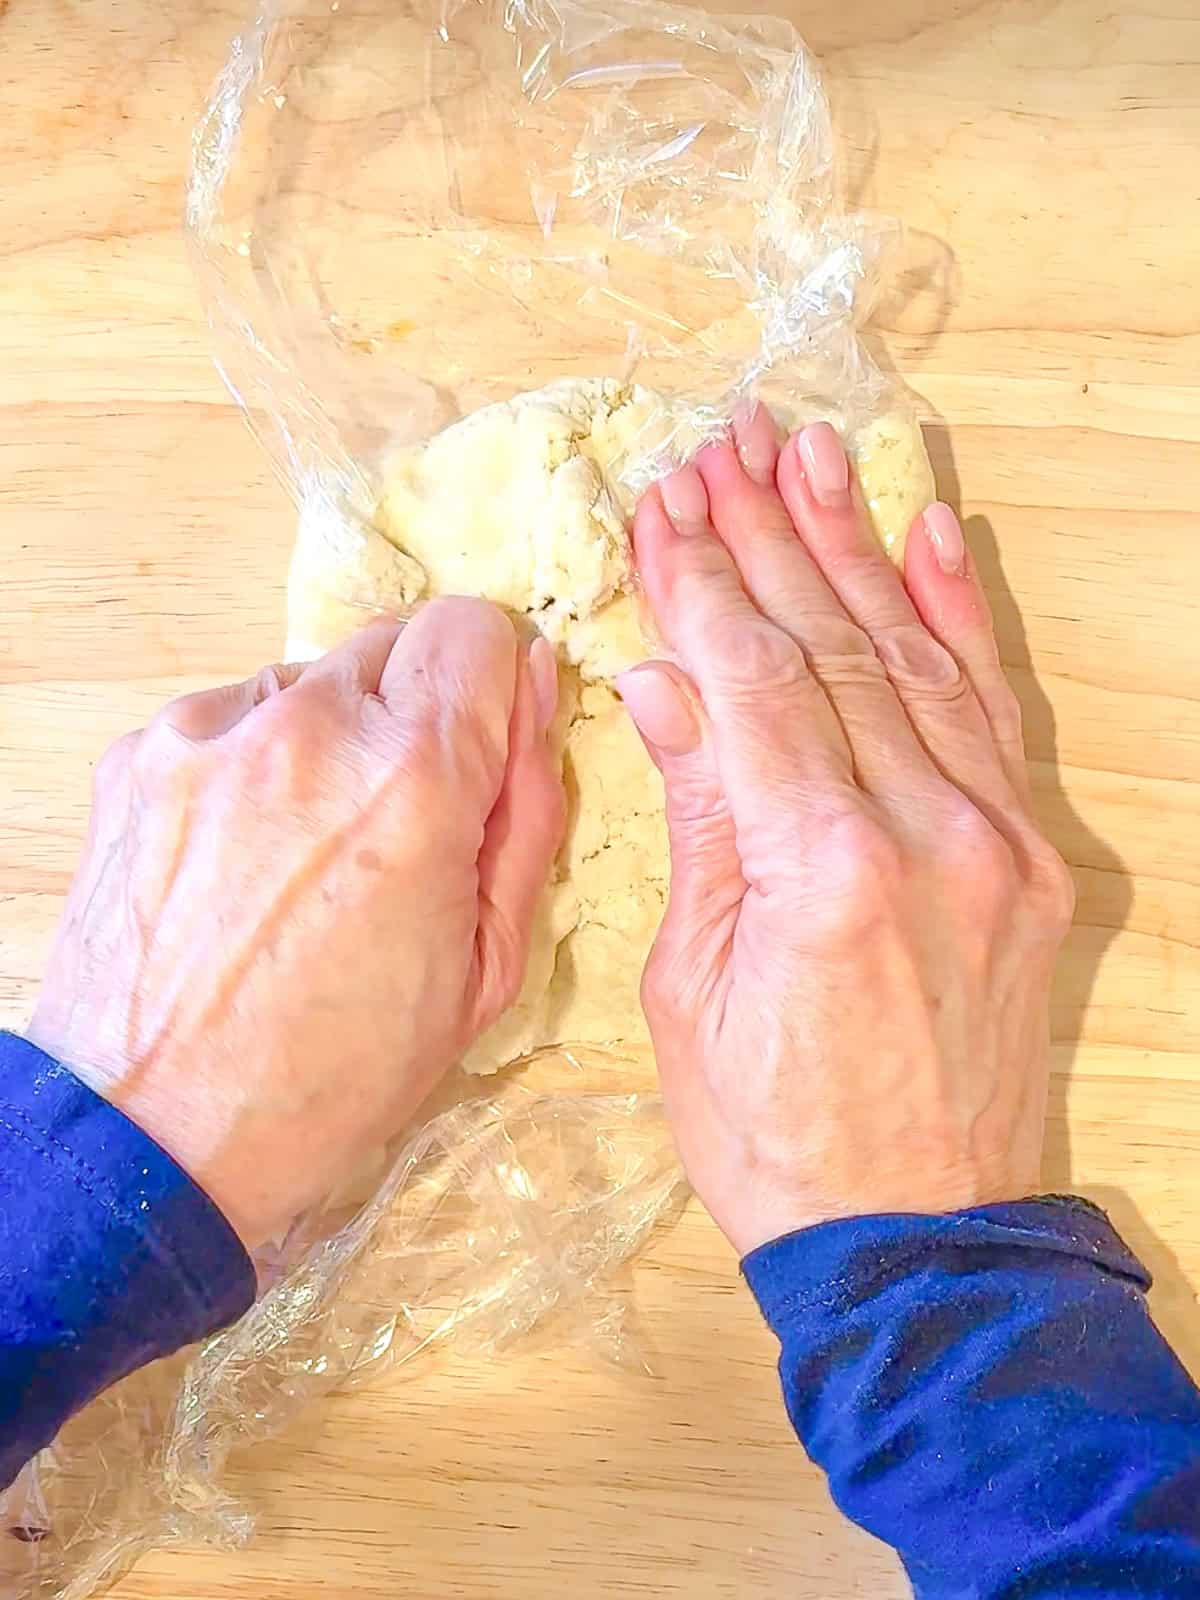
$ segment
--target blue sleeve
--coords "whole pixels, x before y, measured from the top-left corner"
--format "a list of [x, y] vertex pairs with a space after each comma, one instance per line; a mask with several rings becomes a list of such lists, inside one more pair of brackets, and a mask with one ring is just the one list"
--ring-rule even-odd
[[1200, 1595], [1200, 1394], [1149, 1318], [1145, 1300], [1149, 1276], [1099, 1211], [1082, 1201], [1063, 1198], [984, 1207], [944, 1217], [880, 1216], [826, 1224], [782, 1238], [747, 1256], [742, 1269], [781, 1345], [781, 1373], [789, 1414], [812, 1459], [826, 1471], [834, 1498], [847, 1515], [898, 1550], [920, 1600], [1151, 1600]]
[[0, 1491], [9, 1484], [26, 1461], [50, 1441], [68, 1417], [116, 1379], [235, 1320], [254, 1301], [255, 1275], [247, 1254], [219, 1211], [172, 1160], [128, 1119], [28, 1041], [0, 1032]]

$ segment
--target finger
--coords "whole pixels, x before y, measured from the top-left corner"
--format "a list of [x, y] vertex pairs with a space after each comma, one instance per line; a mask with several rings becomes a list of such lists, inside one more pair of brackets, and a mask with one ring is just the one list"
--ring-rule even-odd
[[332, 691], [338, 695], [351, 698], [379, 692], [381, 679], [394, 647], [410, 625], [394, 618], [376, 618], [328, 653], [306, 666], [303, 679], [304, 692]]
[[[863, 631], [885, 669], [908, 722], [940, 773], [992, 814], [1012, 809], [1016, 797], [990, 727], [970, 682], [951, 653], [929, 632], [911, 601], [898, 572], [881, 547], [850, 484], [848, 460], [834, 430], [823, 422], [793, 436], [782, 450], [776, 474], [779, 491], [804, 546], [843, 607]], [[827, 486], [834, 482], [848, 486], [831, 494]]]
[[552, 649], [542, 640], [535, 640], [527, 660], [520, 662], [509, 729], [508, 759], [500, 792], [486, 824], [478, 861], [479, 903], [474, 984], [477, 1028], [490, 1025], [517, 993], [527, 960], [535, 915], [560, 844], [565, 822], [565, 797], [558, 767], [552, 756], [547, 736], [557, 705], [557, 673]]
[[231, 730], [259, 705], [295, 684], [306, 669], [303, 664], [277, 665], [262, 668], [253, 678], [241, 682], [183, 696], [170, 703], [159, 715], [187, 739], [202, 740], [216, 738]]
[[950, 507], [939, 503], [928, 509], [913, 531], [906, 553], [904, 578], [915, 610], [928, 632], [950, 653], [969, 682], [986, 723], [1009, 785], [1027, 809], [1031, 807], [1031, 789], [1025, 755], [1020, 705], [1006, 677], [1000, 660], [990, 608], [958, 521]]
[[737, 917], [747, 886], [741, 867], [734, 825], [721, 780], [711, 727], [696, 690], [676, 667], [654, 661], [620, 676], [616, 685], [650, 755], [663, 776], [671, 861], [670, 891], [665, 919], [656, 944], [657, 958], [678, 974], [667, 982], [678, 1003], [693, 1004], [701, 993], [720, 980], [731, 945]]
[[[696, 460], [707, 490], [711, 522], [736, 563], [745, 588], [759, 608], [799, 644], [845, 730], [859, 783], [876, 795], [933, 791], [944, 786], [915, 734], [868, 634], [852, 619], [808, 551], [775, 484], [774, 422], [761, 406], [735, 423], [734, 445], [709, 447]], [[847, 460], [834, 440], [842, 469], [835, 516], [852, 516]], [[745, 461], [753, 461], [758, 477], [752, 477]]]
[[[479, 599], [448, 597], [428, 601], [394, 637], [373, 691], [382, 702], [392, 734], [403, 740], [427, 771], [436, 772], [458, 817], [464, 808], [483, 825], [496, 803], [507, 766], [510, 725], [514, 710], [518, 661], [524, 658], [512, 623], [497, 607]], [[379, 624], [382, 640], [386, 624]]]
[[707, 522], [707, 492], [695, 467], [685, 467], [645, 494], [635, 514], [634, 541], [639, 570], [657, 625], [700, 694], [713, 731], [712, 742], [729, 807], [739, 825], [775, 833], [781, 825], [793, 826], [798, 808], [824, 810], [850, 800], [855, 791], [849, 751], [836, 716], [795, 642], [760, 613], [746, 594], [732, 559]]

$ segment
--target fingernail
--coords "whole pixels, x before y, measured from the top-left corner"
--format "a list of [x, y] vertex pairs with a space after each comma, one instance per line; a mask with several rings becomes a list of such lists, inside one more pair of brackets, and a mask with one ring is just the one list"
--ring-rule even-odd
[[664, 506], [672, 523], [681, 534], [692, 535], [707, 531], [709, 509], [707, 492], [703, 480], [695, 467], [689, 464], [671, 473], [661, 483], [661, 493]]
[[643, 738], [665, 754], [673, 756], [685, 755], [698, 747], [701, 735], [699, 722], [686, 694], [668, 670], [660, 665], [648, 664], [622, 674], [615, 680], [616, 686]]
[[553, 648], [545, 638], [538, 636], [531, 643], [528, 660], [528, 667], [533, 689], [539, 733], [544, 736], [552, 723], [558, 707], [559, 689], [557, 662]]
[[837, 434], [830, 424], [822, 422], [806, 427], [797, 437], [797, 448], [808, 484], [815, 500], [827, 509], [842, 509], [850, 503], [850, 486], [849, 463], [845, 450]]
[[739, 459], [747, 475], [760, 486], [773, 486], [779, 453], [779, 432], [771, 412], [758, 401], [749, 400], [741, 403], [734, 415], [733, 433]]
[[924, 528], [932, 546], [937, 563], [945, 574], [961, 577], [965, 576], [967, 566], [965, 541], [960, 522], [953, 510], [946, 503], [936, 502], [923, 513]]

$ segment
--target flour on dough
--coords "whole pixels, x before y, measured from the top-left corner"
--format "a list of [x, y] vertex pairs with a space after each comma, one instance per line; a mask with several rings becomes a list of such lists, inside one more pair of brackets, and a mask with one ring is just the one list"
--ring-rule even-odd
[[[383, 489], [373, 529], [353, 534], [302, 521], [289, 587], [289, 636], [302, 650], [292, 660], [329, 648], [361, 621], [366, 609], [401, 609], [443, 593], [480, 593], [538, 628], [556, 647], [561, 664], [562, 700], [557, 730], [569, 803], [567, 834], [535, 927], [525, 983], [517, 1004], [470, 1051], [464, 1064], [472, 1072], [489, 1072], [551, 1044], [649, 1046], [639, 1000], [642, 969], [665, 908], [670, 866], [660, 780], [610, 680], [651, 653], [634, 587], [628, 524], [634, 507], [626, 469], [671, 452], [685, 457], [694, 445], [684, 413], [650, 390], [609, 380], [565, 380], [474, 413], [422, 445], [395, 450], [384, 463]], [[875, 420], [851, 438], [856, 469], [881, 542], [898, 561], [909, 524], [934, 494], [919, 426], [896, 412]]]

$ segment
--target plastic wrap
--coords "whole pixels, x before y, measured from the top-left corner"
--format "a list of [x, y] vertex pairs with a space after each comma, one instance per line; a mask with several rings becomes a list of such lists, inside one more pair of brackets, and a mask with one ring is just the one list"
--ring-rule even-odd
[[421, 442], [482, 407], [566, 379], [603, 378], [662, 395], [666, 417], [632, 443], [615, 475], [623, 504], [694, 444], [725, 429], [739, 401], [753, 394], [788, 422], [828, 417], [844, 432], [886, 543], [896, 543], [933, 483], [906, 393], [878, 368], [859, 339], [894, 227], [841, 209], [836, 194], [830, 113], [814, 62], [788, 23], [762, 17], [727, 18], [644, 0], [274, 0], [235, 46], [198, 136], [187, 213], [220, 366], [300, 507], [297, 558], [308, 574], [318, 570], [351, 612], [396, 607], [394, 554], [375, 526], [386, 452]]
[[[739, 401], [753, 393], [788, 421], [828, 416], [845, 432], [877, 518], [901, 523], [922, 449], [907, 401], [859, 341], [888, 231], [837, 206], [829, 112], [814, 65], [788, 24], [756, 18], [724, 19], [644, 0], [269, 0], [233, 46], [196, 136], [187, 215], [217, 361], [300, 508], [298, 560], [316, 557], [346, 618], [393, 603], [394, 550], [376, 529], [383, 457], [398, 445], [417, 445], [475, 409], [567, 378], [604, 378], [662, 396], [662, 418], [626, 451], [618, 470], [624, 503], [688, 447], [725, 429]], [[82, 1413], [0, 1499], [0, 1593], [26, 1600], [82, 1596], [145, 1547], [198, 1540], [243, 1541], [253, 1520], [228, 1487], [230, 1455], [281, 1430], [313, 1398], [420, 1357], [451, 1335], [497, 1352], [553, 1314], [613, 1360], [638, 1359], [608, 1279], [682, 1191], [667, 1133], [653, 1097], [586, 1091], [648, 1086], [647, 1064], [559, 1054], [516, 1080], [454, 1081], [447, 1105], [344, 1195], [301, 1220], [261, 1266], [268, 1292], [236, 1328], [122, 1383]]]
[[[363, 1204], [351, 1193], [304, 1217], [258, 1266], [267, 1290], [242, 1321], [194, 1350], [135, 1374], [82, 1412], [0, 1498], [0, 1594], [78, 1600], [148, 1547], [207, 1541], [236, 1546], [250, 1536], [254, 1517], [229, 1488], [225, 1470], [236, 1451], [280, 1433], [303, 1408], [335, 1388], [369, 1380], [426, 1356], [453, 1335], [458, 1348], [495, 1355], [545, 1321], [557, 1335], [589, 1341], [605, 1359], [638, 1364], [638, 1345], [626, 1326], [625, 1301], [608, 1283], [612, 1268], [635, 1252], [683, 1189], [657, 1104], [651, 1096], [531, 1091], [512, 1079], [486, 1085], [452, 1083], [446, 1094], [463, 1096], [406, 1139], [362, 1182], [374, 1191]], [[547, 1075], [578, 1079], [589, 1062], [546, 1061]]]

